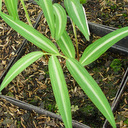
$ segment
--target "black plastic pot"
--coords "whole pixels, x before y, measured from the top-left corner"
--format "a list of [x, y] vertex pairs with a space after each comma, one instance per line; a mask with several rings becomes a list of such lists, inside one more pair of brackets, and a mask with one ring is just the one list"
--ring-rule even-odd
[[[111, 27], [107, 26], [94, 23], [90, 22], [89, 21], [89, 26], [91, 33], [97, 34], [96, 35], [101, 37], [106, 35], [107, 34], [116, 30], [118, 29]], [[121, 52], [128, 55], [128, 36], [124, 38], [111, 47], [112, 50], [116, 52]]]
[[[128, 68], [127, 68], [125, 73], [123, 77], [118, 90], [115, 96], [115, 98], [111, 107], [111, 108], [114, 114], [114, 112], [115, 112], [117, 107], [119, 103], [119, 101], [123, 92], [124, 88], [125, 88], [128, 81]], [[104, 128], [110, 128], [109, 124], [107, 120], [105, 120], [103, 127]]]
[[[62, 120], [61, 117], [53, 113], [48, 111], [32, 105], [19, 100], [17, 100], [13, 98], [7, 96], [1, 95], [0, 96], [0, 97], [5, 99], [9, 101], [11, 103], [15, 105], [20, 107], [21, 108], [28, 110], [33, 110], [37, 112], [37, 113], [44, 114], [47, 116], [52, 116], [50, 117], [59, 118], [57, 119]], [[115, 28], [110, 27], [93, 23], [89, 22], [89, 25], [91, 33], [94, 33], [99, 36], [103, 36], [115, 30]], [[27, 40], [24, 40], [21, 46], [17, 51], [16, 53], [17, 55], [16, 57], [12, 58], [9, 64], [4, 72], [0, 78], [0, 84], [1, 84], [3, 79], [12, 65], [23, 55], [25, 50], [25, 46], [27, 42]], [[112, 105], [112, 108], [113, 112], [115, 111], [117, 106], [119, 102], [120, 97], [126, 85], [126, 83], [128, 79], [128, 69], [127, 69], [121, 83], [119, 88], [115, 97], [115, 99]], [[125, 54], [128, 54], [128, 37], [126, 37], [113, 46], [112, 45], [112, 49], [117, 52], [121, 52]], [[76, 121], [73, 121], [73, 126], [77, 128], [91, 128], [88, 126], [83, 124]], [[41, 12], [36, 20], [36, 22], [34, 26], [36, 28], [41, 17], [42, 13], [43, 12]], [[105, 121], [103, 128], [107, 128], [108, 124], [108, 123], [109, 122]]]

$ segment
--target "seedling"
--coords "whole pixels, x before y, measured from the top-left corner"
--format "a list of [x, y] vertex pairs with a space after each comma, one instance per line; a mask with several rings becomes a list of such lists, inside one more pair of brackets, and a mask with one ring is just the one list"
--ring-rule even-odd
[[[128, 35], [128, 27], [121, 28], [99, 39], [92, 44], [87, 47], [80, 58], [80, 60], [75, 59], [75, 49], [73, 44], [66, 30], [65, 29], [67, 21], [67, 16], [65, 11], [63, 7], [56, 3], [52, 5], [52, 0], [35, 0], [42, 9], [50, 29], [52, 38], [56, 41], [62, 52], [59, 52], [56, 46], [47, 38], [39, 32], [32, 27], [19, 20], [20, 19], [15, 17], [17, 17], [17, 5], [14, 0], [10, 0], [13, 1], [13, 6], [9, 6], [15, 8], [13, 12], [8, 15], [0, 11], [0, 15], [6, 23], [10, 26], [25, 38], [43, 50], [46, 53], [39, 51], [33, 52], [26, 55], [20, 59], [14, 64], [5, 77], [0, 87], [0, 92], [21, 72], [31, 64], [41, 57], [45, 55], [49, 55], [50, 56], [48, 64], [48, 68], [50, 76], [52, 86], [54, 94], [57, 104], [60, 113], [66, 128], [72, 128], [72, 123], [71, 108], [69, 96], [67, 87], [62, 68], [59, 61], [57, 57], [61, 57], [66, 60], [66, 64], [67, 68], [75, 80], [96, 106], [99, 110], [107, 119], [109, 121], [113, 128], [116, 128], [114, 117], [109, 104], [104, 94], [96, 82], [84, 67], [94, 61], [99, 57], [113, 45], [121, 39]], [[83, 34], [88, 41], [90, 33], [87, 20], [85, 11], [82, 5], [79, 0], [64, 0], [64, 4], [67, 12], [69, 16], [73, 22], [74, 26], [76, 25]], [[8, 2], [10, 1], [5, 1]]]

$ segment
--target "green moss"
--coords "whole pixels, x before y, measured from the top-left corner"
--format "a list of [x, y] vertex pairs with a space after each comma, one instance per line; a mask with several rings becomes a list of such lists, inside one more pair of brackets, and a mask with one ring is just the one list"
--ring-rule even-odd
[[17, 128], [21, 128], [21, 121], [17, 121]]
[[110, 6], [111, 10], [113, 10], [117, 9], [117, 5], [113, 4], [115, 5]]
[[128, 120], [127, 118], [124, 122], [124, 124], [127, 124], [128, 126]]
[[81, 110], [86, 116], [88, 116], [95, 115], [94, 111], [94, 107], [91, 105], [87, 105], [86, 107], [82, 107]]
[[113, 72], [117, 72], [121, 70], [121, 65], [122, 67], [121, 61], [118, 59], [114, 59], [110, 65], [110, 67], [115, 71]]
[[11, 92], [9, 92], [5, 95], [12, 97], [14, 97], [13, 93]]
[[80, 0], [81, 5], [82, 4], [84, 4], [88, 1], [86, 0]]
[[122, 14], [124, 15], [122, 16], [127, 17], [127, 14], [125, 13]]

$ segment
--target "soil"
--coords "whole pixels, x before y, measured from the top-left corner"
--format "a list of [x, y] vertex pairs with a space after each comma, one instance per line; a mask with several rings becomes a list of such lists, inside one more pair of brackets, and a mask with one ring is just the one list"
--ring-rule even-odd
[[[38, 106], [42, 108], [50, 111], [59, 114], [58, 109], [56, 105], [50, 81], [47, 63], [47, 58], [48, 57], [44, 56], [34, 63], [27, 68], [21, 73], [3, 90], [2, 94], [4, 95], [11, 96], [22, 101]], [[128, 56], [121, 53], [112, 53], [111, 51], [107, 51], [97, 60], [91, 64], [85, 67], [96, 81], [103, 91], [111, 105], [119, 86], [126, 69], [128, 66]], [[56, 119], [42, 115], [38, 114], [33, 111], [28, 111], [15, 106], [7, 101], [1, 98], [0, 101], [0, 127], [5, 128], [9, 127], [12, 128], [18, 127], [21, 128], [30, 128], [28, 127], [37, 128], [55, 128], [65, 127], [62, 122]], [[72, 108], [72, 114], [74, 119], [80, 122], [84, 123], [92, 128], [102, 128], [105, 119], [84, 93], [71, 76], [67, 70], [64, 64], [64, 60], [59, 59], [64, 71], [67, 84], [70, 96]], [[127, 2], [123, 1], [115, 3], [109, 0], [109, 2], [97, 0], [87, 1], [87, 5], [85, 5], [87, 16], [90, 21], [98, 23], [115, 27], [119, 27], [128, 26], [128, 6]], [[0, 19], [1, 24], [0, 45], [0, 76], [6, 68], [11, 58], [15, 56], [16, 49], [22, 44], [23, 38], [8, 26], [4, 21]], [[123, 128], [128, 127], [128, 86], [126, 86], [125, 90], [122, 95], [121, 99], [116, 112], [114, 113], [116, 121], [118, 127]], [[90, 38], [90, 42], [87, 42], [82, 34], [77, 30], [78, 36], [80, 55], [81, 55], [85, 48], [90, 44], [100, 37], [92, 34]], [[32, 21], [34, 24], [35, 19], [41, 10], [38, 6], [28, 2], [25, 3], [27, 7]], [[47, 37], [51, 39], [50, 32], [44, 16], [42, 14], [41, 20], [37, 29], [39, 31]], [[40, 50], [30, 43], [28, 43], [26, 49], [25, 54], [36, 50]], [[24, 12], [20, 3], [19, 8], [19, 14], [22, 21], [26, 22], [26, 19], [24, 19]], [[69, 23], [67, 29], [74, 44], [75, 40], [73, 35], [72, 28]], [[6, 8], [4, 7], [3, 9], [6, 14]], [[56, 41], [52, 40], [54, 43]]]
[[128, 1], [126, 0], [88, 0], [87, 4], [85, 4], [85, 7], [87, 15], [89, 21], [105, 25], [113, 27], [119, 28], [123, 27], [128, 26]]

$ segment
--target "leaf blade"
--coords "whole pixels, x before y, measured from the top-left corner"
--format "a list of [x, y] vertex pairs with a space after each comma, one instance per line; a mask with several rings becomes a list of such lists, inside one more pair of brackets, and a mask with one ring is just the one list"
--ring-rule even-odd
[[58, 40], [60, 38], [64, 31], [66, 26], [67, 20], [67, 16], [65, 11], [63, 7], [59, 4], [56, 3], [54, 4], [53, 5], [55, 17], [55, 27], [56, 25], [55, 29], [56, 27], [55, 31], [56, 29], [55, 35], [55, 39]]
[[9, 13], [9, 15], [14, 17], [14, 19], [19, 19], [18, 13], [17, 9], [18, 10], [17, 8], [18, 4], [18, 0], [5, 0], [5, 4]]
[[125, 28], [122, 28], [110, 33], [94, 42], [94, 43], [88, 46], [85, 50], [81, 58], [80, 59], [80, 63], [84, 66], [89, 64], [94, 61], [99, 57], [113, 45], [121, 39], [128, 35], [128, 27], [123, 27]]
[[74, 0], [64, 0], [64, 4], [68, 13], [68, 14], [72, 20], [77, 26], [79, 29], [83, 34], [87, 40], [89, 40], [89, 36], [90, 34], [88, 25], [85, 11], [83, 7], [80, 3], [80, 1], [76, 0], [78, 1]]
[[54, 20], [54, 13], [53, 9], [52, 0], [38, 0], [40, 1], [35, 0], [37, 3], [42, 9], [48, 24], [51, 32], [52, 37], [54, 38], [55, 33]]
[[63, 73], [62, 69], [58, 60], [55, 56], [51, 56], [49, 60], [48, 66], [51, 80], [53, 90], [56, 101], [61, 115], [63, 120], [66, 127], [67, 128], [71, 128], [72, 126], [71, 110], [71, 108], [68, 92], [67, 87]]
[[5, 21], [6, 23], [19, 33], [25, 38], [29, 41], [36, 45], [38, 47], [50, 53], [58, 53], [58, 51], [55, 45], [47, 38], [39, 32], [30, 26], [19, 20], [14, 20], [13, 17], [7, 15], [1, 12], [0, 15]]
[[3, 89], [4, 88], [15, 78], [15, 77], [27, 67], [42, 56], [43, 56], [43, 52], [37, 51], [38, 52], [33, 52], [28, 54], [17, 61], [11, 68], [8, 72], [3, 81], [0, 87], [0, 93]]
[[73, 44], [69, 36], [66, 31], [67, 30], [65, 30], [59, 40], [56, 41], [59, 46], [64, 54], [64, 55], [68, 57], [75, 58], [75, 49]]
[[114, 128], [116, 128], [116, 127], [113, 114], [112, 113], [110, 106], [106, 98], [101, 90], [95, 81], [86, 70], [78, 61], [72, 58], [68, 59], [67, 58], [66, 65], [69, 71], [74, 78], [84, 91], [96, 106], [107, 119], [111, 124]]

